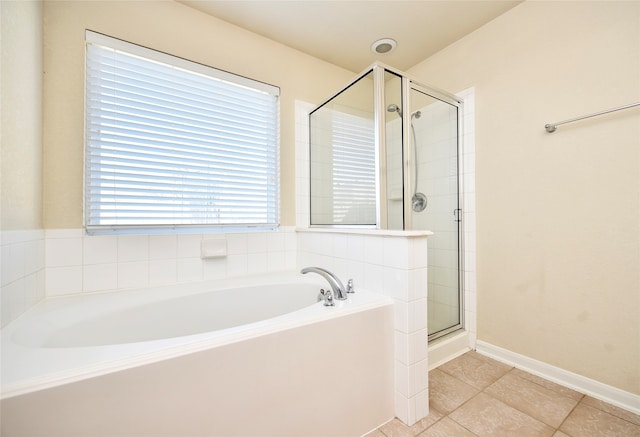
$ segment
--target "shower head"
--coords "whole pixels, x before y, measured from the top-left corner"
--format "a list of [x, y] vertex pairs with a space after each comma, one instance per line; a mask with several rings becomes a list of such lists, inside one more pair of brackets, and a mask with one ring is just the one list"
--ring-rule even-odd
[[399, 116], [402, 116], [402, 112], [399, 106], [395, 104], [391, 104], [387, 106], [387, 111], [390, 112], [397, 112]]
[[[390, 112], [397, 112], [399, 116], [402, 116], [402, 111], [400, 107], [396, 104], [389, 104], [387, 107], [387, 111]], [[411, 119], [415, 118], [417, 119], [421, 117], [421, 111], [418, 110], [411, 114]]]

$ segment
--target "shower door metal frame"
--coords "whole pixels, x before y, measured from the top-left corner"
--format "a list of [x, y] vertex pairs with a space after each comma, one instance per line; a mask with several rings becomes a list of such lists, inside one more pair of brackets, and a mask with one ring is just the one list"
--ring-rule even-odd
[[[457, 160], [457, 207], [452, 213], [452, 218], [458, 222], [457, 230], [458, 238], [458, 267], [458, 323], [432, 334], [428, 335], [428, 341], [436, 340], [454, 332], [465, 328], [464, 311], [465, 305], [464, 286], [465, 282], [464, 230], [465, 226], [463, 204], [464, 206], [463, 163], [463, 100], [456, 96], [445, 91], [419, 83], [406, 75], [386, 66], [391, 72], [396, 72], [402, 76], [403, 96], [402, 109], [404, 114], [411, 114], [411, 99], [410, 94], [412, 90], [422, 93], [456, 107], [457, 111], [457, 142], [456, 146]], [[411, 127], [411, 116], [403, 117], [403, 138], [407, 138], [404, 149], [406, 155], [403, 159], [404, 187], [404, 199], [411, 199], [413, 195], [411, 181], [413, 176], [411, 157], [416, 155], [412, 152], [416, 146], [409, 134]], [[411, 202], [404, 202], [405, 229], [413, 229], [412, 208]]]

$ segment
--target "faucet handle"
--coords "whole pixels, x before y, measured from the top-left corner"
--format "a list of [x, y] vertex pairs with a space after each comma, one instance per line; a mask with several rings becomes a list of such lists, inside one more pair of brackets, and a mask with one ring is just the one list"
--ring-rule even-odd
[[349, 279], [347, 283], [347, 288], [346, 292], [349, 293], [355, 293], [355, 291], [353, 283], [353, 279]]
[[319, 300], [322, 299], [324, 300], [324, 306], [334, 306], [334, 298], [332, 290], [327, 290], [321, 289], [319, 297]]

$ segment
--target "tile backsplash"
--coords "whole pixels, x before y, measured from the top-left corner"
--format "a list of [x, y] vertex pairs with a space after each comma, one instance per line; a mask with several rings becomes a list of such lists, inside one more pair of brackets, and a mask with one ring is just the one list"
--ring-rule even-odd
[[5, 326], [45, 296], [45, 230], [25, 230], [23, 231], [6, 231], [0, 232], [0, 257], [1, 271], [0, 276], [1, 290], [0, 308], [1, 326]]
[[[53, 296], [86, 292], [91, 292], [206, 280], [287, 270], [296, 267], [296, 238], [293, 228], [282, 228], [277, 231], [217, 234], [185, 234], [89, 236], [82, 229], [46, 230], [46, 295]], [[208, 259], [201, 259], [201, 243], [205, 240], [226, 240], [226, 256]]]

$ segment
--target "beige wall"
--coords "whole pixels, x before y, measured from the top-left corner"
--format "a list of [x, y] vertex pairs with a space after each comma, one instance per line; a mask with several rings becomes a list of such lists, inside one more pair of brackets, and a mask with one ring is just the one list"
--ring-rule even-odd
[[0, 97], [0, 136], [1, 160], [0, 230], [26, 230], [41, 228], [42, 202], [41, 190], [42, 134], [42, 6], [41, 2], [0, 1], [1, 26], [0, 37], [1, 52], [0, 65], [1, 76]]
[[424, 81], [454, 92], [475, 86], [476, 116], [477, 263], [478, 339], [639, 395], [640, 389], [640, 107], [564, 126], [552, 134], [545, 133], [544, 124], [640, 101], [640, 2], [606, 2], [525, 2], [475, 32], [412, 68], [410, 73]]
[[295, 123], [294, 104], [296, 98], [318, 104], [353, 77], [353, 73], [324, 62], [172, 1], [45, 1], [44, 52], [45, 77], [44, 82], [44, 206], [44, 223], [46, 228], [80, 228], [83, 224], [82, 206], [83, 202], [84, 30], [89, 29], [168, 53], [275, 85], [281, 87], [281, 224], [295, 225], [294, 158], [295, 145], [294, 128]]

